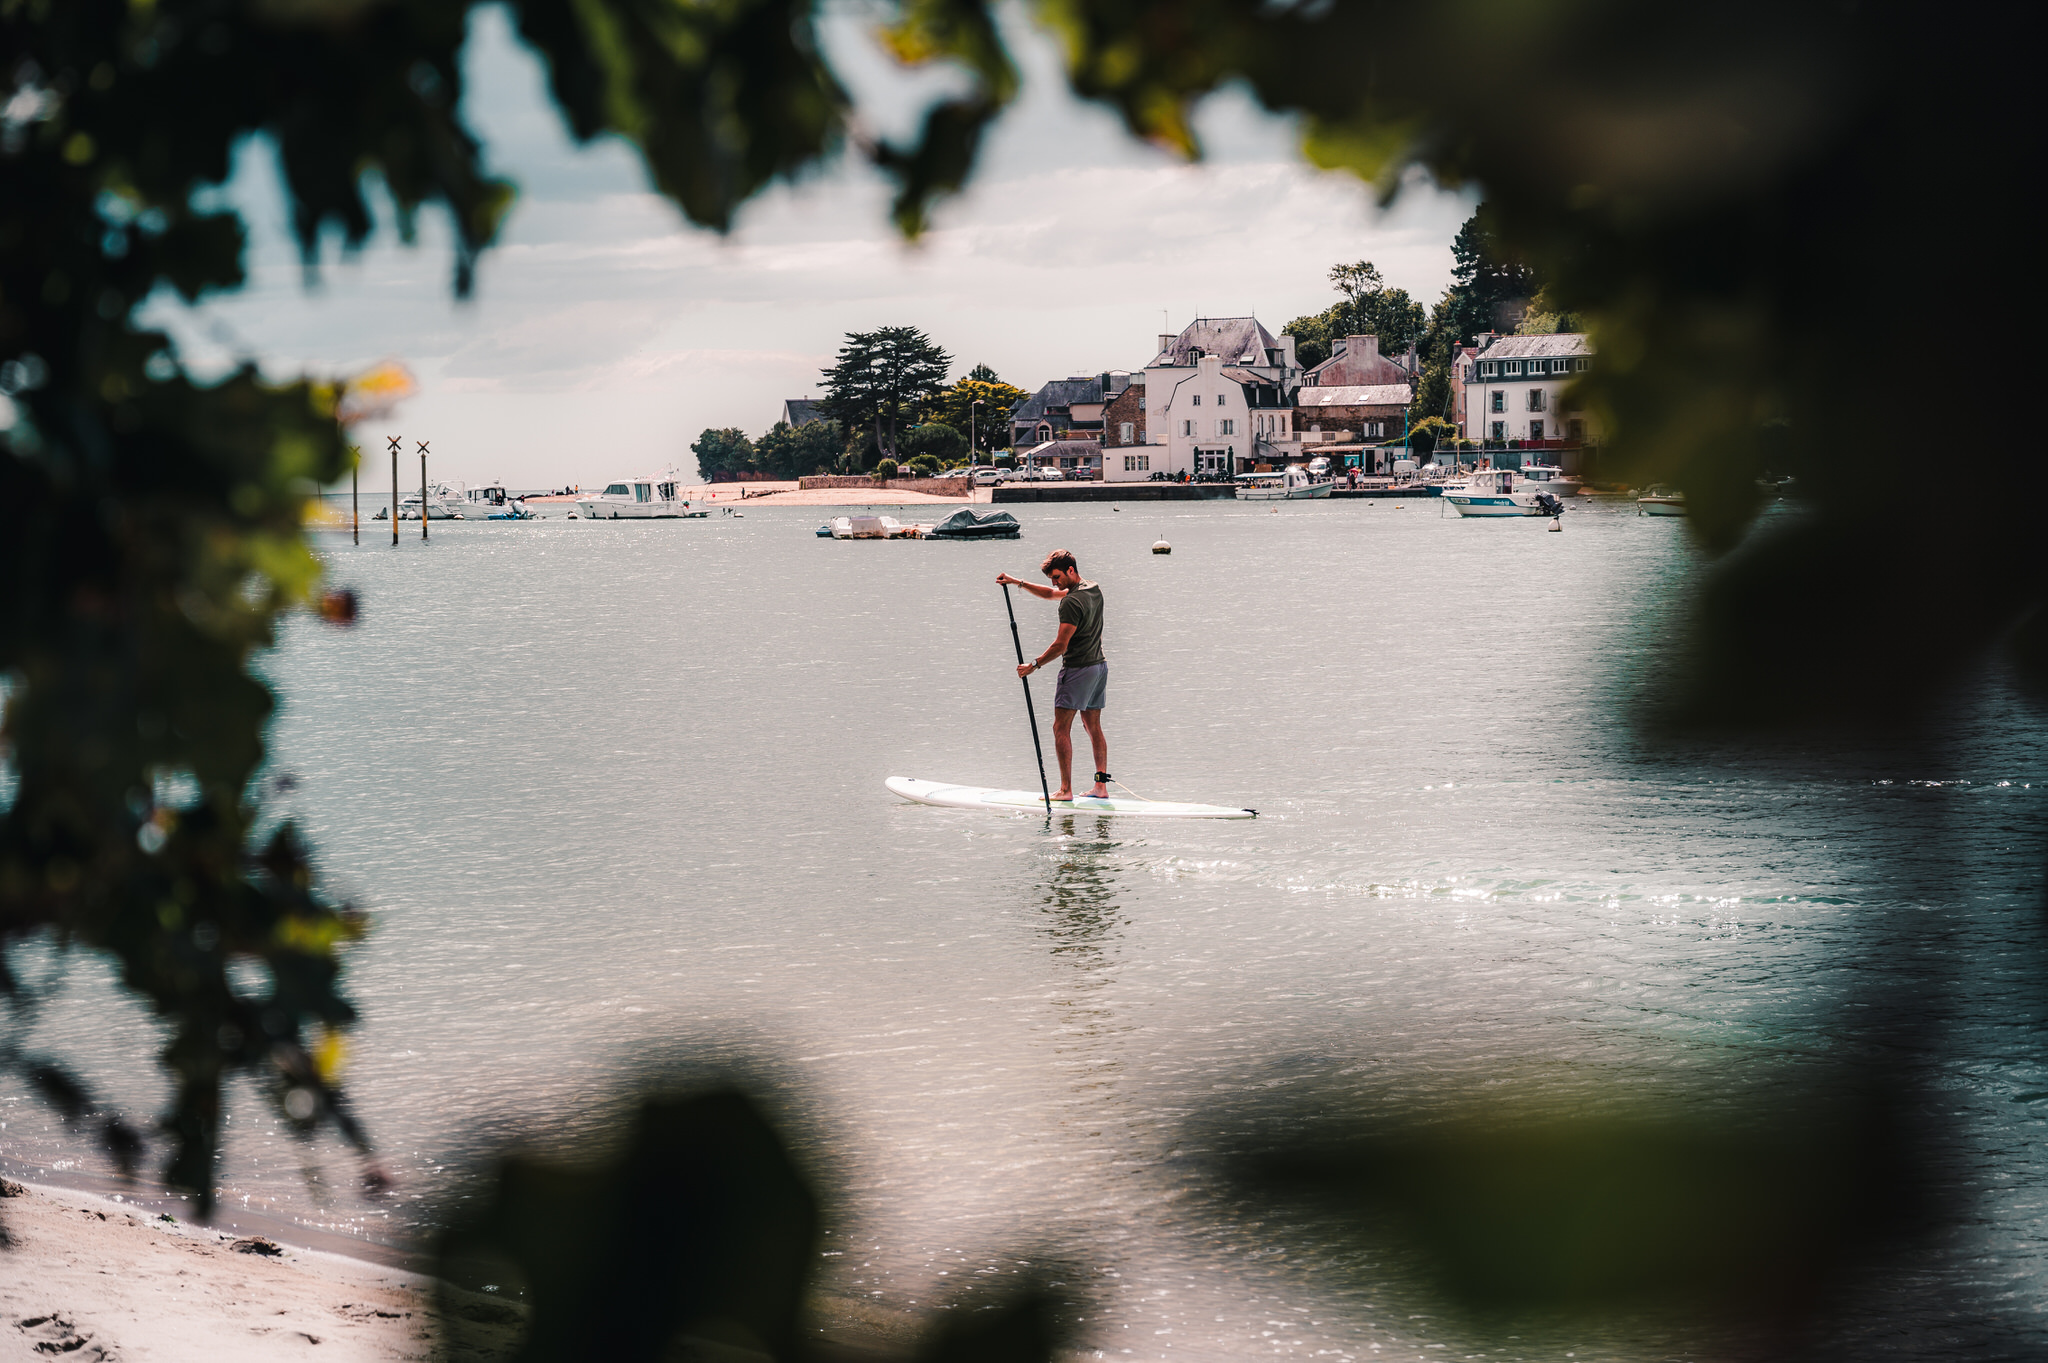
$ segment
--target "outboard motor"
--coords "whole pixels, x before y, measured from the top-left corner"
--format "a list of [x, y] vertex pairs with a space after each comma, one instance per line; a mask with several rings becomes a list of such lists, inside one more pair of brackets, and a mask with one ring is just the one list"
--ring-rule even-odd
[[1565, 507], [1558, 497], [1548, 492], [1536, 494], [1534, 500], [1539, 514], [1555, 518], [1561, 515]]

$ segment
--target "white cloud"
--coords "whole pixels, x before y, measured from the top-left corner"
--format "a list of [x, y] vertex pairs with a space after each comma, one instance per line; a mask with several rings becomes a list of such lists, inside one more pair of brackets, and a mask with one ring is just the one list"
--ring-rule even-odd
[[[706, 426], [766, 427], [785, 397], [809, 394], [845, 332], [901, 323], [925, 328], [966, 367], [984, 361], [1023, 387], [1075, 372], [1136, 366], [1151, 355], [1154, 335], [1201, 315], [1256, 313], [1272, 327], [1329, 303], [1328, 265], [1366, 257], [1426, 303], [1449, 281], [1449, 241], [1470, 208], [1466, 199], [1415, 185], [1384, 215], [1357, 180], [1308, 168], [1294, 153], [1292, 129], [1228, 93], [1206, 105], [1200, 124], [1214, 159], [1188, 167], [1132, 142], [1109, 114], [1063, 93], [1049, 41], [1020, 37], [1028, 94], [991, 135], [980, 177], [919, 245], [905, 247], [887, 228], [887, 185], [852, 162], [760, 196], [728, 239], [692, 228], [649, 187], [633, 153], [613, 139], [575, 149], [548, 105], [538, 63], [517, 44], [501, 11], [482, 11], [472, 35], [465, 112], [523, 193], [498, 246], [484, 257], [474, 302], [451, 300], [446, 224], [429, 214], [412, 249], [383, 232], [357, 262], [325, 265], [317, 290], [305, 291], [270, 158], [257, 144], [243, 149], [231, 192], [252, 223], [251, 284], [194, 312], [166, 304], [152, 320], [175, 327], [188, 358], [219, 363], [238, 353], [261, 355], [270, 373], [340, 372], [387, 354], [411, 360], [425, 387], [391, 429], [430, 436], [450, 478], [504, 477], [516, 485], [588, 484], [632, 468], [689, 462], [687, 444]], [[891, 74], [867, 41], [859, 16], [841, 12], [825, 26], [830, 47], [856, 91], [889, 91]]]

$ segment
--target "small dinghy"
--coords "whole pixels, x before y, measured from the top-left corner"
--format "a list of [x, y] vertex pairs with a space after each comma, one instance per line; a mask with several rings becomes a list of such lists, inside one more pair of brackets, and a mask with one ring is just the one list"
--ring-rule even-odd
[[961, 508], [927, 530], [924, 537], [930, 539], [953, 540], [1015, 540], [1021, 537], [1021, 527], [1013, 515], [1005, 511], [996, 511], [979, 516], [970, 508]]
[[[1005, 813], [1046, 812], [1046, 800], [1041, 792], [985, 788], [890, 776], [885, 783], [889, 790], [906, 799], [927, 805]], [[1163, 818], [1248, 819], [1257, 817], [1256, 810], [1201, 804], [1145, 800], [1129, 797], [1096, 798], [1082, 795], [1070, 801], [1052, 801], [1051, 811], [1056, 814], [1090, 814]]]

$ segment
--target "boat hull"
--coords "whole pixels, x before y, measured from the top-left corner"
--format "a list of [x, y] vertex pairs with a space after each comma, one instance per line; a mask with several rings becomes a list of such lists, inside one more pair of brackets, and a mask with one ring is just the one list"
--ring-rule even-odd
[[576, 504], [585, 519], [598, 520], [643, 519], [704, 519], [708, 513], [692, 512], [686, 503], [653, 501], [647, 502], [612, 501], [607, 499], [579, 500]]
[[1242, 501], [1274, 501], [1327, 499], [1332, 495], [1335, 485], [1330, 482], [1307, 487], [1285, 488], [1261, 488], [1239, 487], [1236, 491], [1236, 499]]
[[1639, 512], [1644, 515], [1670, 517], [1683, 517], [1688, 514], [1686, 504], [1682, 499], [1648, 497], [1638, 499]]
[[1443, 494], [1444, 499], [1459, 516], [1481, 518], [1506, 517], [1519, 517], [1541, 514], [1534, 505], [1520, 502], [1509, 495], [1496, 493], [1490, 494], [1460, 492]]

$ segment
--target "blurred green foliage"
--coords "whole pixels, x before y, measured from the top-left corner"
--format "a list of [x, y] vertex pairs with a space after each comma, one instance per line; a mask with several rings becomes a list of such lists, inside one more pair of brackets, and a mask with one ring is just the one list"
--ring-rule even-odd
[[[2040, 138], [2025, 12], [2014, 6], [1787, 5], [1639, 6], [1612, 1], [1298, 4], [1262, 0], [1034, 0], [1028, 10], [1060, 38], [1072, 89], [1113, 108], [1136, 137], [1195, 156], [1194, 106], [1226, 85], [1299, 120], [1305, 155], [1397, 195], [1411, 170], [1486, 193], [1483, 240], [1459, 238], [1460, 300], [1430, 318], [1430, 361], [1540, 279], [1547, 307], [1592, 329], [1598, 358], [1581, 385], [1628, 477], [1683, 486], [1698, 535], [1725, 556], [1704, 588], [1695, 656], [1682, 674], [1691, 713], [1747, 725], [1815, 718], [1908, 722], [1999, 642], [2040, 689], [2048, 564], [2025, 496], [1917, 498], [1944, 438], [1909, 379], [2004, 353], [2037, 285], [2011, 262]], [[259, 773], [271, 698], [248, 668], [285, 613], [321, 599], [300, 521], [311, 490], [349, 471], [327, 387], [242, 373], [201, 385], [134, 310], [160, 288], [189, 300], [242, 283], [243, 227], [206, 203], [242, 137], [262, 133], [276, 150], [308, 269], [326, 237], [365, 239], [370, 185], [388, 191], [403, 235], [429, 205], [454, 224], [454, 289], [464, 293], [513, 196], [458, 118], [467, 0], [0, 0], [0, 493], [15, 518], [0, 555], [0, 653], [13, 790], [0, 823], [0, 944], [40, 937], [109, 953], [167, 1025], [169, 1178], [210, 1199], [225, 1077], [256, 1077], [300, 1131], [331, 1122], [361, 1144], [340, 1090], [341, 950], [362, 922], [321, 892], [309, 851], [288, 826], [267, 831]], [[986, 0], [903, 0], [883, 34], [899, 61], [958, 67], [967, 85], [934, 105], [910, 146], [865, 138], [816, 41], [811, 0], [512, 0], [574, 135], [623, 137], [690, 220], [722, 230], [748, 196], [851, 143], [897, 181], [894, 221], [913, 235], [969, 176], [984, 133], [1019, 88]], [[835, 370], [846, 431], [895, 431], [924, 415], [944, 380], [944, 354], [909, 327], [853, 338]], [[1422, 1170], [1407, 1201], [1468, 1280], [1520, 1291], [1427, 1214], [1454, 1175]], [[81, 1121], [96, 1109], [81, 1079], [12, 1043], [0, 1057]], [[1752, 535], [1764, 467], [1799, 475], [1806, 511]], [[1589, 1262], [1537, 1296], [1636, 1270]], [[269, 980], [252, 994], [230, 986], [230, 962], [261, 963]], [[139, 1135], [113, 1122], [103, 1132], [120, 1160], [138, 1158]], [[33, 1012], [31, 987], [0, 972], [17, 1018]], [[1672, 1223], [1716, 1211], [1692, 1194], [1668, 1202]], [[1537, 1183], [1546, 1140], [1532, 1135], [1518, 1157]], [[1914, 326], [1898, 329], [1900, 280], [1910, 280]], [[1615, 1137], [1610, 1148], [1656, 1153], [1657, 1140]], [[1554, 1177], [1596, 1178], [1576, 1155]]]

